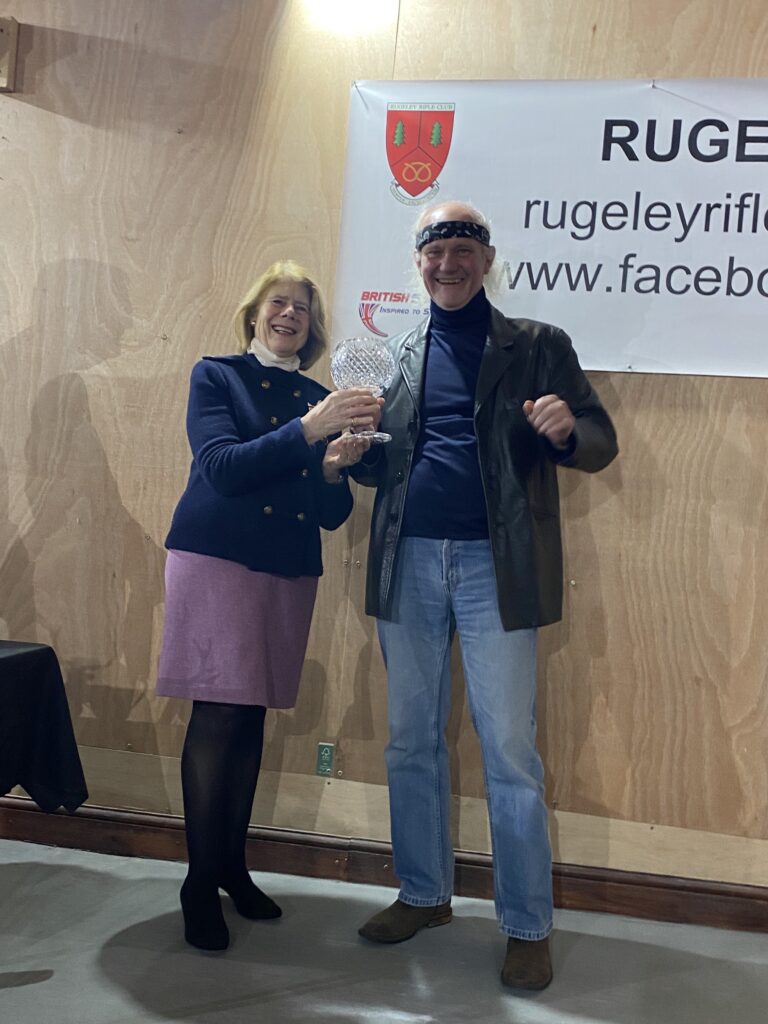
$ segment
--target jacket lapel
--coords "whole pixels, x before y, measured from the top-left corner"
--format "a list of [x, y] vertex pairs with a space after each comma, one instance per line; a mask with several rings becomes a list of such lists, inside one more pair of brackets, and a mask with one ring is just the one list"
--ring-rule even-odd
[[425, 344], [429, 321], [428, 320], [418, 326], [405, 342], [399, 360], [399, 367], [417, 414], [420, 407], [424, 365]]
[[475, 410], [479, 409], [504, 374], [515, 357], [515, 344], [505, 317], [492, 305], [489, 331], [480, 365], [475, 396]]

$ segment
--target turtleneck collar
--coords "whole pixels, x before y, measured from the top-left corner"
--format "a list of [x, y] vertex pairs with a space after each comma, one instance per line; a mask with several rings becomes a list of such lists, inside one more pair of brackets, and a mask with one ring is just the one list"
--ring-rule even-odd
[[265, 367], [275, 367], [290, 372], [298, 370], [300, 366], [300, 357], [295, 354], [291, 356], [282, 357], [274, 354], [270, 349], [254, 336], [251, 341], [248, 351], [251, 354]]
[[472, 326], [480, 326], [488, 321], [490, 314], [490, 305], [483, 287], [465, 306], [455, 310], [445, 310], [430, 301], [430, 317], [432, 324], [440, 328], [465, 330]]

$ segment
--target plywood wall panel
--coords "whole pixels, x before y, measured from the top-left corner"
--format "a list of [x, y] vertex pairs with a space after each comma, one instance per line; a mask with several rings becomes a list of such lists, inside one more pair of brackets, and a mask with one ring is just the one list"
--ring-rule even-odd
[[768, 657], [763, 639], [768, 628], [768, 548], [764, 542], [768, 479], [761, 450], [768, 435], [768, 384], [763, 380], [611, 374], [593, 376], [616, 416], [623, 452], [610, 470], [593, 479], [561, 474], [565, 490], [567, 599], [565, 622], [544, 634], [544, 735], [554, 798], [560, 807], [588, 813], [609, 813], [631, 819], [766, 838], [768, 786], [765, 740], [768, 729]]
[[[589, 814], [766, 839], [768, 699], [768, 655], [762, 639], [768, 630], [768, 549], [764, 541], [768, 480], [761, 452], [768, 434], [768, 385], [764, 380], [596, 373], [591, 376], [615, 420], [623, 450], [617, 462], [596, 477], [561, 470], [566, 577], [564, 622], [540, 632], [540, 743], [547, 768], [549, 797], [553, 807]], [[347, 772], [360, 781], [383, 783], [382, 755], [386, 734], [381, 698], [387, 684], [379, 657], [366, 658], [375, 635], [363, 622], [361, 633], [349, 637], [349, 653], [365, 659], [365, 677], [358, 682], [340, 743], [357, 754], [347, 758]], [[483, 796], [481, 757], [466, 709], [457, 644], [454, 650], [454, 707], [449, 727], [454, 791], [466, 797]], [[363, 580], [358, 579], [349, 593], [353, 607], [363, 605]], [[367, 733], [361, 723], [372, 706], [380, 710]]]
[[394, 79], [599, 79], [755, 76], [768, 71], [768, 25], [762, 0], [626, 0], [469, 0], [457, 6], [448, 0], [402, 0]]
[[[396, 4], [376, 34], [342, 42], [308, 21], [303, 3], [113, 2], [16, 3], [13, 12], [22, 25], [19, 91], [0, 106], [0, 196], [3, 214], [0, 326], [0, 418], [3, 478], [0, 488], [0, 626], [4, 634], [53, 643], [65, 669], [80, 741], [109, 748], [178, 754], [186, 715], [184, 704], [156, 700], [152, 693], [162, 610], [163, 539], [190, 462], [183, 426], [189, 370], [200, 354], [232, 351], [231, 317], [243, 292], [273, 258], [292, 255], [309, 265], [327, 291], [333, 280], [349, 84], [364, 69], [378, 77], [392, 70]], [[318, 630], [309, 662], [324, 665], [341, 657]]]
[[[763, 0], [650, 0], [619, 4], [605, 0], [387, 0], [362, 34], [343, 34], [301, 0], [77, 0], [8, 0], [3, 13], [21, 22], [17, 92], [0, 100], [0, 635], [51, 642], [61, 657], [80, 739], [116, 804], [179, 808], [176, 784], [168, 781], [184, 735], [187, 706], [152, 695], [163, 607], [163, 538], [190, 461], [183, 426], [189, 368], [201, 354], [231, 351], [231, 313], [256, 273], [275, 257], [294, 256], [309, 265], [331, 298], [339, 230], [349, 89], [353, 79], [606, 78], [754, 75], [767, 73], [768, 35]], [[559, 855], [608, 866], [679, 870], [689, 848], [701, 877], [743, 878], [723, 862], [741, 842], [752, 880], [761, 878], [768, 798], [765, 514], [768, 383], [764, 381], [596, 373], [595, 381], [618, 426], [623, 454], [597, 478], [562, 472], [567, 585], [565, 620], [541, 633], [540, 732]], [[264, 765], [271, 784], [256, 803], [259, 822], [387, 834], [383, 755], [387, 732], [385, 680], [373, 622], [362, 612], [370, 493], [361, 491], [351, 520], [325, 540], [325, 565], [297, 709], [270, 715]], [[457, 836], [465, 846], [487, 850], [481, 759], [468, 717], [456, 648], [453, 714], [449, 726]], [[334, 797], [313, 776], [317, 742], [338, 744]], [[148, 766], [139, 790], [122, 780], [127, 757]], [[674, 830], [671, 846], [659, 845], [650, 827]]]

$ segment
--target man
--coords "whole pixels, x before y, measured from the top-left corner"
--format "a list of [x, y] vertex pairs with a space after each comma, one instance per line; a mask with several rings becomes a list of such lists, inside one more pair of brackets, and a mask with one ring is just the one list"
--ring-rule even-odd
[[375, 615], [388, 677], [390, 741], [386, 750], [395, 869], [402, 885], [396, 903], [371, 918], [359, 931], [371, 941], [396, 942], [450, 921], [454, 863], [449, 824], [450, 779], [445, 730], [449, 714], [451, 638], [459, 631], [469, 707], [482, 749], [494, 861], [495, 905], [501, 931], [509, 937], [501, 981], [514, 988], [544, 989], [552, 977], [548, 937], [552, 927], [551, 855], [543, 790], [543, 767], [535, 746], [536, 629], [562, 617], [562, 559], [556, 465], [597, 472], [615, 458], [617, 447], [613, 425], [580, 367], [568, 336], [556, 327], [529, 320], [505, 318], [485, 297], [484, 282], [496, 256], [486, 219], [467, 203], [451, 201], [429, 208], [420, 219], [415, 242], [415, 263], [431, 300], [429, 320], [390, 341], [398, 370], [386, 397], [381, 428], [394, 435], [391, 444], [377, 446], [353, 472], [358, 481], [376, 487], [368, 563], [366, 612]]

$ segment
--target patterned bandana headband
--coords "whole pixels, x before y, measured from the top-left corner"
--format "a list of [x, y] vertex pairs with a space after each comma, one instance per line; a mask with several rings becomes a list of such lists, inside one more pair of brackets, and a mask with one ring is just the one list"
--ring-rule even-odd
[[427, 244], [436, 241], [457, 237], [474, 239], [486, 246], [490, 245], [490, 234], [487, 228], [471, 221], [456, 220], [437, 222], [427, 226], [417, 233], [415, 241], [415, 248], [418, 252]]

